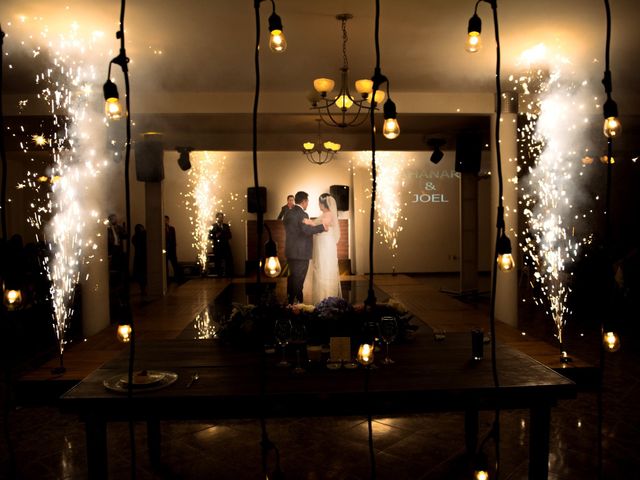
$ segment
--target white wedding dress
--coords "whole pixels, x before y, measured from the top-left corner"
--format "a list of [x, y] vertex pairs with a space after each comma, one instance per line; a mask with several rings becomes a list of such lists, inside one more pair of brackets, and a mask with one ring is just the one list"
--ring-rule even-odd
[[328, 197], [327, 202], [329, 206], [329, 211], [324, 213], [314, 221], [317, 225], [323, 222], [323, 218], [330, 218], [331, 222], [327, 231], [313, 235], [312, 271], [312, 303], [315, 304], [328, 297], [342, 297], [341, 291], [337, 253], [337, 244], [340, 238], [340, 231], [338, 221], [336, 203], [334, 197]]

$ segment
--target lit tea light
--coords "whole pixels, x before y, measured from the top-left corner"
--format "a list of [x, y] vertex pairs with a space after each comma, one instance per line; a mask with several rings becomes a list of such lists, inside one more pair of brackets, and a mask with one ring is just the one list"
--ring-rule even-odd
[[369, 344], [361, 344], [358, 351], [357, 359], [359, 363], [365, 366], [372, 364], [374, 359], [374, 349], [373, 345]]
[[618, 335], [614, 331], [604, 332], [603, 338], [603, 342], [606, 350], [610, 352], [615, 352], [619, 350], [620, 346], [620, 340]]

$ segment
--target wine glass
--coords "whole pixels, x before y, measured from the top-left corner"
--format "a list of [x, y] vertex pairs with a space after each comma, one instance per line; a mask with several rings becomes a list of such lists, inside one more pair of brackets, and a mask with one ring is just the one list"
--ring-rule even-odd
[[383, 359], [383, 364], [388, 365], [395, 363], [389, 356], [389, 346], [391, 342], [395, 340], [398, 332], [398, 326], [396, 318], [392, 316], [385, 316], [381, 318], [380, 327], [380, 334], [382, 339], [386, 345], [386, 356], [384, 360]]
[[291, 329], [291, 344], [295, 345], [296, 357], [296, 366], [293, 371], [298, 374], [306, 372], [302, 366], [300, 357], [301, 353], [301, 349], [306, 343], [307, 337], [306, 328], [303, 323], [295, 323]]
[[281, 346], [282, 350], [282, 357], [281, 361], [276, 366], [283, 367], [287, 367], [291, 365], [286, 359], [286, 347], [289, 343], [291, 341], [292, 327], [290, 320], [286, 319], [280, 319], [275, 322], [274, 329], [274, 336], [277, 343]]

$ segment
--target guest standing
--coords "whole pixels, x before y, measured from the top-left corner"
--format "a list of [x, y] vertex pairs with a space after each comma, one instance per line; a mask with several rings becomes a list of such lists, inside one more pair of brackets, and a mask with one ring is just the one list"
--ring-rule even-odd
[[128, 236], [125, 225], [119, 223], [117, 214], [111, 214], [108, 216], [107, 231], [110, 298], [110, 309], [111, 321], [115, 322], [123, 316], [123, 310], [127, 304], [128, 292], [125, 291], [125, 275], [129, 275], [129, 267], [126, 263], [125, 246]]
[[183, 280], [182, 276], [182, 272], [177, 259], [177, 245], [175, 228], [170, 223], [170, 217], [165, 214], [165, 236], [167, 268], [168, 273], [168, 265], [170, 264], [173, 271], [173, 280], [181, 284]]
[[281, 207], [281, 210], [277, 218], [277, 220], [283, 220], [285, 214], [294, 207], [295, 203], [295, 200], [293, 195], [288, 195], [287, 198], [287, 203]]
[[225, 277], [233, 277], [233, 260], [232, 253], [229, 241], [232, 237], [230, 226], [224, 222], [224, 215], [221, 211], [216, 214], [216, 220], [209, 233], [209, 238], [213, 243], [214, 275]]
[[140, 224], [136, 224], [131, 241], [134, 248], [133, 269], [133, 279], [139, 284], [141, 296], [144, 298], [147, 294], [147, 234], [144, 226]]

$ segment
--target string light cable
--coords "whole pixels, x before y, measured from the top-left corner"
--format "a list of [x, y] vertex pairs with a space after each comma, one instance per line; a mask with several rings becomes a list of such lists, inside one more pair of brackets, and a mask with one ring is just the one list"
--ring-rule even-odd
[[[613, 261], [612, 216], [611, 207], [613, 147], [614, 138], [620, 134], [621, 125], [618, 119], [618, 110], [616, 102], [612, 99], [612, 80], [610, 68], [610, 53], [612, 24], [609, 0], [604, 0], [606, 19], [605, 64], [604, 76], [602, 81], [607, 98], [603, 106], [603, 113], [605, 120], [603, 132], [607, 139], [607, 162], [605, 200], [605, 250], [608, 263]], [[597, 451], [598, 479], [604, 478], [603, 463], [603, 440], [604, 406], [603, 394], [605, 374], [605, 342], [607, 333], [609, 329], [605, 329], [604, 318], [601, 314], [599, 350], [599, 386], [597, 394], [597, 426], [598, 438]], [[608, 312], [612, 311], [613, 298], [615, 286], [615, 281], [612, 267], [606, 279], [609, 305]], [[611, 351], [616, 351], [620, 345], [616, 345], [616, 349], [610, 348]]]
[[[7, 162], [4, 140], [4, 117], [2, 100], [3, 82], [3, 68], [4, 54], [3, 49], [5, 33], [0, 27], [0, 154], [2, 166], [2, 172], [0, 200], [0, 212], [2, 232], [2, 249], [6, 244], [7, 235], [6, 216]], [[14, 445], [12, 439], [10, 425], [11, 410], [13, 403], [13, 379], [11, 361], [9, 351], [11, 350], [6, 347], [5, 352], [7, 359], [4, 363], [5, 377], [5, 396], [3, 408], [3, 432], [9, 459], [9, 473], [12, 479], [16, 477], [16, 461]], [[9, 318], [9, 313], [2, 304], [0, 307], [0, 317], [2, 321], [2, 325], [6, 325], [11, 330], [13, 325]], [[13, 338], [10, 331], [6, 338]]]
[[2, 69], [4, 58], [3, 47], [5, 34], [0, 27], [0, 111], [0, 153], [2, 168], [1, 188], [0, 197], [0, 220], [2, 231], [2, 240], [6, 242], [7, 236], [6, 209], [7, 185], [7, 173], [8, 163], [6, 155], [4, 140], [4, 119], [2, 99], [3, 75]]
[[[121, 5], [119, 23], [119, 28], [115, 36], [120, 42], [119, 54], [109, 62], [107, 81], [105, 83], [103, 89], [105, 100], [105, 113], [111, 120], [118, 120], [123, 114], [125, 118], [126, 134], [125, 147], [124, 179], [125, 197], [125, 228], [130, 230], [131, 222], [130, 164], [131, 139], [130, 90], [129, 71], [128, 67], [129, 59], [126, 54], [125, 41], [125, 30], [124, 25], [126, 6], [126, 0], [122, 0]], [[127, 235], [127, 242], [124, 259], [126, 272], [123, 279], [123, 294], [120, 298], [119, 313], [119, 323], [122, 327], [128, 325], [129, 333], [125, 340], [129, 343], [128, 375], [127, 396], [130, 410], [129, 415], [129, 430], [131, 457], [131, 478], [136, 478], [136, 459], [135, 426], [133, 408], [133, 372], [135, 360], [135, 341], [136, 333], [130, 303], [130, 280], [128, 272], [130, 260], [130, 248]], [[122, 69], [125, 85], [125, 109], [122, 113], [119, 106], [119, 97], [116, 85], [110, 80], [111, 68], [114, 63]]]
[[[257, 144], [258, 138], [257, 120], [260, 91], [260, 38], [261, 34], [260, 21], [260, 3], [266, 0], [254, 0], [255, 28], [254, 68], [255, 72], [255, 86], [252, 116], [252, 159], [254, 186], [256, 194], [257, 226], [257, 255], [258, 263], [256, 270], [257, 291], [260, 292], [260, 278], [261, 274], [260, 261], [262, 257], [262, 240], [264, 225], [262, 208], [259, 191]], [[276, 480], [284, 477], [280, 468], [280, 456], [279, 449], [269, 438], [266, 425], [265, 403], [267, 376], [266, 370], [267, 360], [264, 347], [261, 354], [259, 387], [261, 400], [259, 406], [261, 434], [260, 447], [263, 472], [267, 479]], [[271, 0], [273, 11], [268, 20], [273, 42], [273, 27], [279, 27], [278, 31], [282, 34], [282, 22], [275, 12], [275, 0]], [[275, 468], [273, 473], [269, 476], [268, 457], [272, 450], [275, 456]], [[271, 50], [279, 53], [285, 50], [271, 48]]]
[[[495, 243], [494, 260], [492, 268], [492, 282], [489, 313], [491, 342], [491, 363], [494, 386], [498, 393], [500, 384], [497, 366], [496, 347], [495, 315], [498, 261], [502, 254], [511, 253], [510, 241], [506, 235], [503, 200], [503, 179], [500, 140], [500, 130], [502, 106], [501, 71], [501, 50], [499, 34], [499, 25], [497, 11], [497, 0], [477, 0], [475, 6], [473, 15], [469, 21], [467, 50], [472, 53], [477, 52], [480, 46], [481, 20], [477, 13], [478, 6], [482, 2], [488, 3], [492, 7], [495, 40], [496, 44], [496, 56], [495, 73], [496, 83], [495, 108], [496, 112], [495, 137], [498, 190], [498, 200]], [[484, 447], [485, 442], [492, 437], [495, 445], [495, 479], [499, 478], [500, 466], [500, 408], [496, 405], [493, 425], [480, 445], [479, 450]]]

